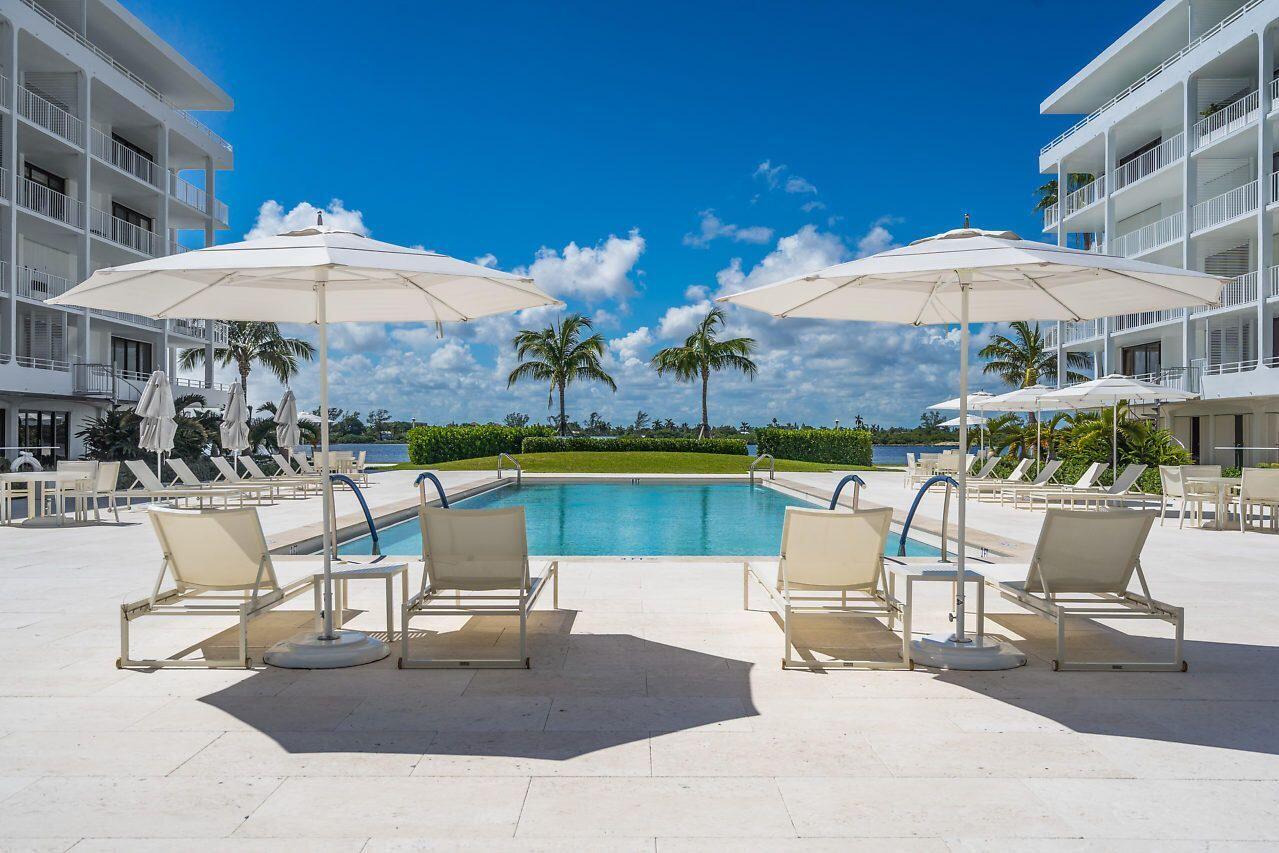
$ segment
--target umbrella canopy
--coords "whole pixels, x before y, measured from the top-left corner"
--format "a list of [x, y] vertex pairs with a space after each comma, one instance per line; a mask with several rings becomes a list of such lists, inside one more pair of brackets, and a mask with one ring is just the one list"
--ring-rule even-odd
[[[984, 410], [985, 404], [996, 396], [984, 391], [979, 391], [967, 395], [967, 411], [979, 411]], [[964, 408], [959, 397], [957, 397], [929, 406], [930, 410], [960, 410]]]
[[277, 445], [282, 449], [291, 449], [300, 443], [299, 417], [295, 395], [290, 389], [286, 391], [279, 405], [275, 416]]
[[[321, 217], [315, 226], [271, 237], [211, 247], [102, 270], [57, 298], [59, 304], [132, 312], [158, 318], [212, 318], [230, 320], [309, 323], [319, 326], [320, 411], [329, 412], [327, 323], [343, 321], [443, 323], [562, 304], [538, 288], [531, 279], [430, 252], [393, 245], [323, 225]], [[265, 655], [268, 663], [289, 667], [326, 668], [367, 663], [388, 655], [388, 645], [356, 631], [334, 629], [332, 588], [333, 498], [329, 471], [329, 423], [320, 420], [323, 524], [324, 602], [323, 630], [280, 643]]]
[[220, 438], [223, 448], [238, 454], [248, 448], [249, 431], [248, 426], [248, 412], [242, 388], [237, 380], [231, 387], [220, 427]]
[[[988, 419], [982, 416], [970, 414], [966, 420], [967, 424], [983, 427], [988, 423]], [[952, 428], [960, 426], [961, 418], [957, 417], [940, 423], [939, 426], [943, 427]]]
[[134, 411], [141, 419], [139, 448], [157, 454], [157, 477], [160, 476], [160, 454], [172, 452], [177, 427], [175, 418], [176, 412], [172, 387], [164, 371], [156, 370], [148, 378]]
[[1072, 408], [1061, 403], [1045, 404], [1045, 397], [1055, 393], [1057, 389], [1038, 384], [1017, 389], [992, 398], [982, 405], [982, 411], [1023, 412], [1036, 412], [1036, 444], [1035, 449], [1036, 463], [1039, 462], [1042, 437], [1042, 423], [1039, 413], [1045, 409]]
[[[782, 318], [793, 317], [914, 324], [958, 324], [960, 328], [959, 388], [960, 445], [967, 447], [969, 323], [1029, 320], [1079, 320], [1140, 311], [1215, 304], [1226, 280], [1197, 272], [1024, 240], [1011, 232], [974, 229], [965, 227], [867, 257], [718, 299]], [[965, 633], [966, 471], [959, 471], [954, 634], [929, 637], [914, 644], [918, 661], [930, 665], [966, 669], [996, 669], [1025, 663], [1023, 654], [989, 638], [971, 638]]]

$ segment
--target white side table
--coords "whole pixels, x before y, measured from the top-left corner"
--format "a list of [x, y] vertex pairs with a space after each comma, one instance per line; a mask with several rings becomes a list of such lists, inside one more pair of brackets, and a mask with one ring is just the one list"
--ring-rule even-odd
[[[387, 640], [388, 644], [396, 640], [394, 620], [394, 581], [396, 576], [400, 576], [402, 600], [408, 601], [408, 562], [384, 562], [364, 564], [339, 563], [334, 562], [331, 572], [334, 588], [335, 626], [341, 627], [347, 601], [349, 580], [380, 579], [385, 580]], [[322, 630], [322, 595], [324, 575], [318, 572], [313, 578], [316, 630]]]
[[[913, 587], [916, 582], [935, 582], [954, 583], [956, 578], [956, 567], [952, 564], [904, 564], [886, 563], [890, 595], [896, 598], [896, 582], [899, 577], [905, 582], [905, 592], [902, 622], [902, 630], [907, 642], [903, 645], [909, 655], [913, 613]], [[982, 575], [967, 569], [964, 574], [964, 583], [974, 583], [977, 588], [977, 605], [974, 637], [984, 637], [985, 596], [985, 580]], [[906, 664], [912, 663], [908, 656]]]

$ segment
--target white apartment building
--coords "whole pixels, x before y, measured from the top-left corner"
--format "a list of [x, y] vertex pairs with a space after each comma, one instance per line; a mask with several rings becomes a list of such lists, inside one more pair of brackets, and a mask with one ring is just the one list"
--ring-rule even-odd
[[[78, 456], [83, 449], [75, 435], [85, 420], [116, 402], [134, 402], [150, 371], [162, 367], [174, 378], [178, 351], [203, 345], [207, 356], [226, 334], [225, 323], [154, 320], [139, 316], [50, 306], [44, 301], [64, 292], [99, 269], [181, 251], [214, 242], [215, 230], [227, 228], [228, 210], [216, 197], [217, 172], [233, 168], [232, 147], [187, 110], [231, 110], [231, 97], [114, 0], [0, 0], [0, 421], [3, 452], [12, 459], [19, 447], [58, 447], [58, 456]], [[225, 401], [225, 390], [213, 382], [212, 358], [206, 358], [204, 380], [175, 380], [175, 392], [202, 394], [211, 406]]]
[[1058, 203], [1045, 210], [1044, 231], [1059, 243], [1231, 277], [1219, 307], [1149, 312], [1076, 323], [1059, 323], [1047, 329], [1050, 347], [1089, 354], [1097, 374], [1124, 373], [1199, 392], [1199, 400], [1159, 408], [1180, 441], [1203, 462], [1230, 465], [1275, 460], [1279, 438], [1279, 162], [1279, 0], [1165, 0], [1041, 103], [1041, 113], [1083, 115], [1077, 123], [1042, 148], [1039, 168], [1058, 182]]

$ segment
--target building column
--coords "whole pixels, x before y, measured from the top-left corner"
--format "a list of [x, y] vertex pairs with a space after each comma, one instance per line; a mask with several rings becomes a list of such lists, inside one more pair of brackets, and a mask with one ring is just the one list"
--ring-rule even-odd
[[[1114, 138], [1114, 128], [1112, 124], [1104, 133], [1103, 169], [1106, 176], [1105, 195], [1103, 201], [1104, 230], [1106, 241], [1112, 240], [1115, 232], [1115, 215], [1112, 195], [1113, 187], [1114, 164], [1117, 159]], [[1107, 316], [1104, 320], [1103, 355], [1103, 366], [1104, 374], [1109, 374], [1114, 360], [1112, 356], [1113, 343], [1112, 334], [1112, 318]]]
[[[7, 222], [4, 233], [4, 254], [8, 264], [5, 287], [8, 297], [6, 308], [8, 338], [4, 343], [4, 351], [11, 363], [16, 358], [18, 334], [17, 323], [17, 263], [18, 259], [17, 242], [17, 184], [20, 168], [17, 152], [17, 123], [15, 116], [17, 108], [18, 64], [18, 35], [16, 27], [11, 24], [7, 26], [6, 64], [9, 69], [8, 101], [12, 106], [8, 120], [4, 122], [3, 158], [0, 163], [10, 170], [6, 188], [9, 201]], [[14, 430], [11, 436], [6, 425], [6, 444], [16, 443], [16, 414], [14, 414]]]
[[[1066, 243], [1066, 234], [1064, 222], [1064, 204], [1066, 192], [1066, 174], [1063, 161], [1059, 160], [1057, 167], [1058, 224], [1057, 229], [1057, 245], [1064, 247]], [[1058, 355], [1057, 362], [1057, 387], [1064, 387], [1066, 370], [1065, 323], [1057, 321], [1057, 331]]]
[[[1194, 126], [1198, 119], [1197, 96], [1197, 81], [1192, 75], [1183, 86], [1184, 153], [1183, 164], [1183, 216], [1184, 228], [1182, 261], [1184, 269], [1195, 269], [1196, 265], [1189, 233], [1192, 224], [1191, 215], [1194, 201], [1197, 176], [1196, 162], [1192, 155]], [[1189, 309], [1183, 309], [1181, 324], [1182, 354], [1184, 364], [1188, 372], [1194, 359], [1192, 350], [1191, 313]]]
[[1269, 268], [1273, 263], [1273, 241], [1267, 205], [1271, 200], [1271, 177], [1275, 136], [1271, 122], [1267, 118], [1272, 108], [1269, 83], [1274, 71], [1274, 29], [1265, 26], [1258, 35], [1259, 54], [1258, 61], [1260, 119], [1258, 123], [1258, 172], [1260, 200], [1257, 218], [1257, 244], [1256, 259], [1258, 275], [1257, 284], [1256, 333], [1256, 357], [1259, 363], [1264, 362], [1270, 351], [1271, 332], [1266, 321], [1266, 298]]
[[[90, 225], [90, 214], [91, 198], [90, 193], [91, 161], [87, 136], [79, 141], [84, 145], [84, 151], [81, 156], [82, 169], [80, 175], [79, 199], [83, 205], [84, 223], [84, 233], [80, 251], [80, 274], [79, 281], [84, 282], [92, 274], [91, 259], [92, 239]], [[87, 135], [90, 131], [91, 101], [91, 75], [86, 71], [81, 71], [79, 77], [81, 84], [78, 96], [80, 117]], [[80, 317], [82, 333], [79, 342], [79, 361], [86, 364], [92, 362], [91, 334], [91, 320], [90, 309], [84, 307]]]
[[[216, 172], [212, 158], [205, 157], [205, 208], [206, 218], [205, 222], [204, 247], [215, 245], [214, 205], [216, 186]], [[214, 380], [214, 361], [215, 357], [214, 334], [215, 320], [210, 319], [205, 322], [206, 339], [205, 344], [205, 388], [212, 388]]]

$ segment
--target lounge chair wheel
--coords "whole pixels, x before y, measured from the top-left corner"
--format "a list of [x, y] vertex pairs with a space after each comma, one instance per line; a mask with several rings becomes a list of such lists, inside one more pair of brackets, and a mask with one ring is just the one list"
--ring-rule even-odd
[[1060, 671], [1060, 666], [1059, 661], [1053, 659], [1052, 666], [1053, 671]]
[[1183, 660], [1180, 668], [1181, 672], [1188, 672], [1188, 662]]
[[404, 668], [403, 664], [403, 660], [404, 659], [401, 658], [397, 659], [397, 669], [403, 670], [402, 669]]
[[123, 669], [122, 661], [119, 657], [115, 661], [115, 668], [119, 670]]
[[523, 667], [526, 669], [531, 669], [531, 658], [529, 657], [524, 658]]

